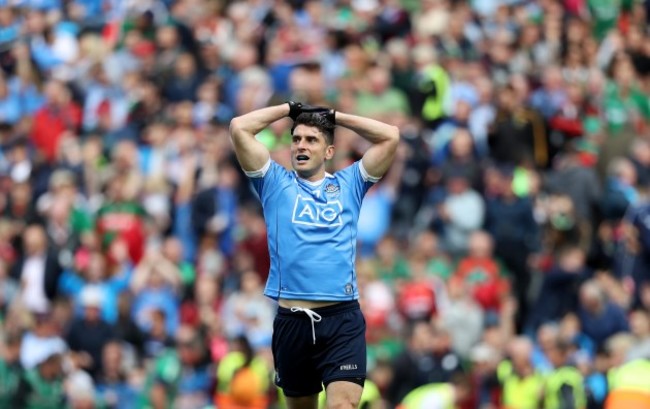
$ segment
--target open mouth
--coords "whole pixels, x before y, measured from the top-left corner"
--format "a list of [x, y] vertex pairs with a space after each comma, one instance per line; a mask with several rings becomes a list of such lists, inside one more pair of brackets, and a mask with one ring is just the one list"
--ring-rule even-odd
[[296, 156], [296, 159], [298, 163], [303, 163], [309, 160], [309, 157], [306, 155], [301, 154]]

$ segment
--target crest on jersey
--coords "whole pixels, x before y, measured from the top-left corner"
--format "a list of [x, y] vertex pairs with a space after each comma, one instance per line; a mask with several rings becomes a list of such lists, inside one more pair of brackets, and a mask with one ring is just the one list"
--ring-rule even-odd
[[324, 188], [326, 196], [329, 198], [335, 198], [339, 196], [340, 194], [340, 186], [335, 184], [329, 183]]

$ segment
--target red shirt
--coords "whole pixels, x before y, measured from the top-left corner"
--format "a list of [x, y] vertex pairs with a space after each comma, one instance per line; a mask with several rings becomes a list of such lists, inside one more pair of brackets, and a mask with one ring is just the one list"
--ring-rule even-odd
[[432, 284], [426, 281], [412, 281], [404, 284], [399, 292], [398, 301], [398, 306], [401, 313], [406, 317], [413, 320], [422, 319], [427, 319], [435, 315], [437, 311], [436, 296], [434, 288]]
[[35, 146], [44, 156], [50, 162], [55, 161], [59, 144], [62, 136], [67, 131], [75, 131], [79, 128], [82, 118], [82, 111], [80, 107], [74, 103], [70, 103], [60, 111], [53, 107], [47, 105], [38, 110], [34, 116], [31, 135], [31, 139]]
[[509, 283], [500, 274], [500, 269], [499, 265], [494, 259], [488, 258], [476, 258], [468, 257], [461, 260], [454, 275], [453, 280], [461, 280], [470, 284], [474, 298], [484, 309], [493, 309], [498, 310], [500, 306], [500, 300], [509, 290]]

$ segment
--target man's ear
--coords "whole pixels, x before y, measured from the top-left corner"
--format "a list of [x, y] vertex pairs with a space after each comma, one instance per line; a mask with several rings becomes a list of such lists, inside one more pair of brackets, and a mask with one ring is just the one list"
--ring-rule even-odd
[[332, 159], [334, 157], [335, 149], [334, 145], [328, 145], [326, 149], [325, 155], [325, 159], [328, 160]]

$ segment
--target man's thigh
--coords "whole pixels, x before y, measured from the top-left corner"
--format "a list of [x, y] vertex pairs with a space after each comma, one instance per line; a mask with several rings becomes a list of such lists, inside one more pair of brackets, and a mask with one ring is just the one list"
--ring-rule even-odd
[[[282, 389], [284, 394], [288, 398], [308, 398], [319, 393], [322, 389], [322, 381], [313, 359], [314, 347], [312, 342], [311, 325], [308, 320], [277, 315], [273, 323], [274, 328], [272, 344], [272, 349], [276, 374], [275, 379], [276, 385]], [[296, 408], [304, 408], [301, 404], [302, 400], [296, 400]]]
[[318, 370], [321, 374], [323, 383], [327, 389], [330, 383], [337, 381], [345, 381], [362, 386], [366, 376], [366, 345], [365, 332], [366, 326], [364, 317], [360, 309], [356, 309], [343, 312], [334, 316], [325, 318], [318, 324], [317, 339], [323, 341], [319, 346], [315, 359]]

